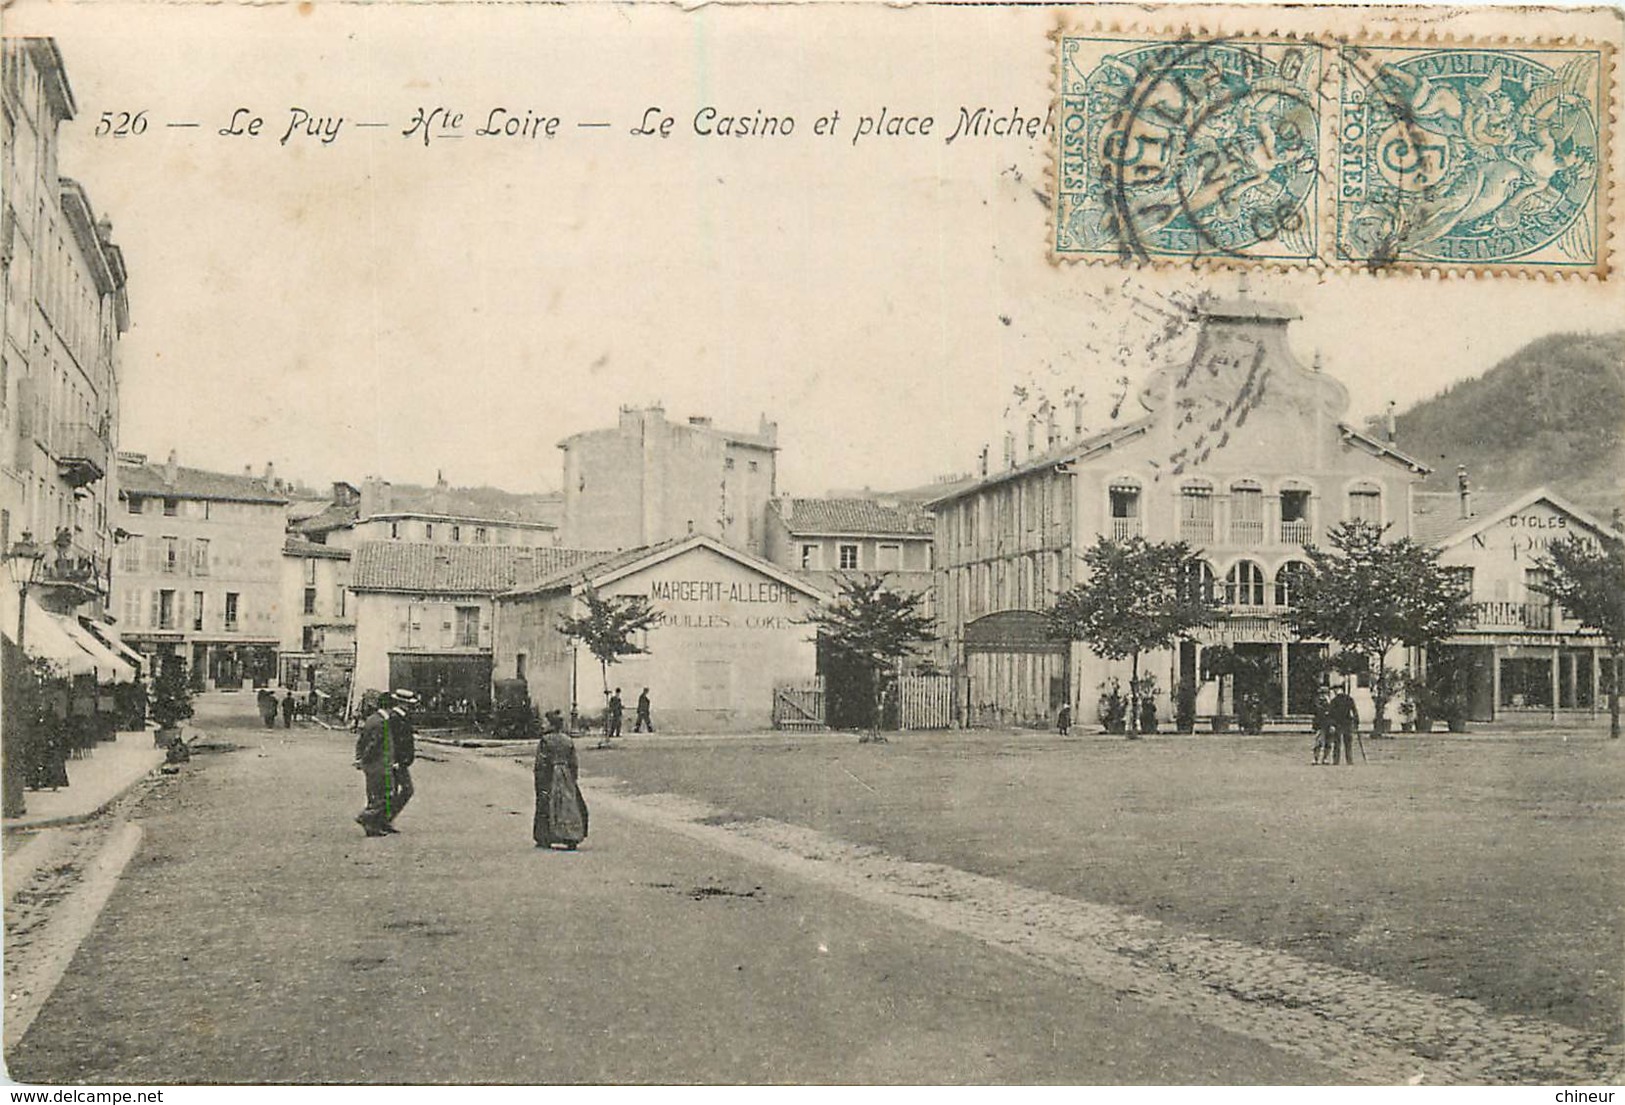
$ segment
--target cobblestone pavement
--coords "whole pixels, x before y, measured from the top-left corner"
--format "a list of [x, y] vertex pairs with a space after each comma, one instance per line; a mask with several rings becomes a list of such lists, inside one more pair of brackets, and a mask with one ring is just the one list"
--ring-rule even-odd
[[1475, 1001], [1424, 993], [1363, 974], [1200, 933], [1183, 932], [1142, 916], [939, 865], [911, 862], [802, 827], [771, 820], [730, 821], [703, 803], [668, 794], [631, 797], [598, 788], [591, 793], [595, 808], [603, 807], [855, 895], [1132, 997], [1262, 1041], [1344, 1073], [1352, 1081], [1436, 1084], [1514, 1084], [1615, 1083], [1621, 1078], [1623, 1049], [1600, 1036], [1532, 1017], [1495, 1015]]

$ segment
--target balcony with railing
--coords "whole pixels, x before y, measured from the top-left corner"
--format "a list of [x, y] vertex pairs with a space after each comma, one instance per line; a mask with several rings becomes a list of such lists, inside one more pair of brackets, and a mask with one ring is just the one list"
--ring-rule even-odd
[[72, 588], [82, 593], [78, 601], [85, 601], [106, 593], [108, 559], [75, 541], [60, 539], [46, 548], [46, 554], [40, 565], [38, 584], [45, 587]]
[[1230, 527], [1230, 540], [1233, 545], [1253, 546], [1263, 543], [1264, 525], [1261, 519], [1252, 519], [1236, 518], [1231, 520]]
[[1468, 627], [1479, 629], [1511, 629], [1552, 630], [1554, 623], [1553, 606], [1547, 603], [1526, 603], [1503, 601], [1480, 601], [1472, 604]]
[[85, 486], [100, 479], [106, 474], [111, 447], [99, 427], [88, 423], [66, 423], [57, 425], [52, 444], [60, 478], [74, 488]]
[[1141, 520], [1137, 517], [1112, 517], [1111, 522], [1111, 538], [1118, 541], [1141, 536]]
[[1305, 520], [1297, 520], [1291, 521], [1283, 520], [1280, 525], [1280, 540], [1282, 544], [1295, 545], [1308, 545], [1311, 541], [1311, 531], [1309, 522]]

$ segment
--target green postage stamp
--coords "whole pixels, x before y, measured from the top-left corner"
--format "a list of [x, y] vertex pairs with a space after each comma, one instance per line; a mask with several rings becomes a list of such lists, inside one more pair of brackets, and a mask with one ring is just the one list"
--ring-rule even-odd
[[1291, 35], [1128, 34], [1062, 30], [1056, 33], [1058, 89], [1051, 252], [1054, 258], [1126, 263], [1304, 266], [1382, 271], [1607, 274], [1613, 52], [1607, 43], [1360, 42]]

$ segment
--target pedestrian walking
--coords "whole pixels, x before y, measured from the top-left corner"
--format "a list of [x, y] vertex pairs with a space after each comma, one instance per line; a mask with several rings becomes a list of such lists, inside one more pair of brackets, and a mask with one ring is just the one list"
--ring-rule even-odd
[[388, 826], [393, 752], [390, 735], [394, 701], [389, 691], [379, 696], [377, 709], [361, 723], [355, 753], [355, 766], [364, 773], [367, 806], [355, 818], [369, 837], [382, 836], [391, 831]]
[[1359, 724], [1358, 711], [1353, 699], [1345, 687], [1329, 701], [1328, 711], [1331, 734], [1332, 764], [1339, 764], [1339, 754], [1344, 765], [1352, 765], [1352, 749], [1354, 734]]
[[1057, 714], [1056, 724], [1059, 735], [1068, 736], [1072, 722], [1072, 711], [1070, 703], [1063, 703]]
[[391, 748], [390, 802], [387, 808], [386, 829], [394, 832], [393, 823], [414, 795], [415, 790], [409, 769], [415, 761], [415, 730], [410, 716], [417, 700], [416, 694], [410, 690], [398, 689], [393, 694], [394, 706], [391, 712], [390, 744]]
[[286, 692], [281, 702], [281, 712], [285, 730], [291, 728], [296, 706], [294, 691], [290, 688]]
[[533, 839], [537, 847], [548, 848], [559, 845], [572, 852], [587, 835], [589, 814], [578, 787], [578, 759], [573, 740], [563, 730], [563, 720], [557, 710], [547, 712], [547, 728], [540, 737], [533, 765], [536, 806], [533, 822]]
[[275, 724], [277, 706], [274, 694], [269, 688], [260, 688], [257, 694], [257, 705], [265, 727], [273, 728]]
[[634, 732], [654, 732], [651, 717], [651, 704], [649, 688], [645, 687], [641, 692], [636, 703], [636, 714], [634, 726]]
[[1329, 762], [1333, 737], [1330, 716], [1330, 699], [1329, 688], [1323, 685], [1317, 690], [1313, 706], [1314, 743], [1312, 753], [1312, 764], [1319, 765]]
[[606, 739], [620, 736], [622, 732], [622, 725], [624, 709], [621, 694], [621, 689], [617, 687], [609, 699], [606, 714]]

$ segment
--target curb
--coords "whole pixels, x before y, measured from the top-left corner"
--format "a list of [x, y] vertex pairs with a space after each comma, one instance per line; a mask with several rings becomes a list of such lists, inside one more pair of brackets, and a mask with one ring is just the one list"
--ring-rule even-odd
[[138, 784], [151, 777], [163, 763], [160, 761], [138, 776], [132, 779], [93, 809], [86, 811], [52, 816], [32, 817], [26, 815], [20, 818], [6, 820], [0, 824], [0, 831], [7, 835], [17, 832], [32, 831], [85, 823], [100, 815], [125, 796]]

